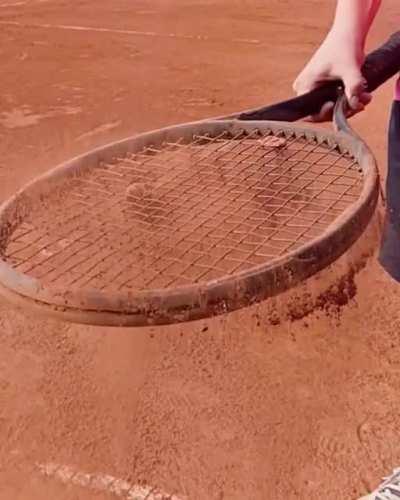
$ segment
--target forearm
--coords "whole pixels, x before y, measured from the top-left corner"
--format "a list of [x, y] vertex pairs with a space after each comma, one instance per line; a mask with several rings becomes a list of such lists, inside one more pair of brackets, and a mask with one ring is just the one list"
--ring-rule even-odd
[[338, 0], [336, 10], [335, 16], [331, 31], [335, 36], [339, 36], [343, 38], [357, 50], [363, 51], [367, 35], [381, 4], [381, 0]]

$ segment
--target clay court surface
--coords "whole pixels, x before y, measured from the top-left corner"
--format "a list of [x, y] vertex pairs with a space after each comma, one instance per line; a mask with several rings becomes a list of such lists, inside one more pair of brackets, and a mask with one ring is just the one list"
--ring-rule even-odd
[[[354, 499], [375, 485], [381, 476], [400, 463], [400, 289], [387, 277], [372, 258], [364, 258], [356, 274], [341, 275], [347, 258], [309, 285], [314, 290], [331, 289], [316, 301], [317, 308], [285, 311], [281, 300], [212, 320], [168, 328], [122, 329], [72, 326], [19, 313], [3, 302], [0, 309], [0, 500], [92, 500], [120, 498], [135, 500], [171, 498], [178, 500], [341, 500]], [[291, 82], [328, 27], [334, 1], [261, 0], [247, 1], [210, 0], [130, 1], [0, 0], [0, 201], [29, 180], [63, 160], [99, 144], [159, 126], [226, 113], [267, 103], [291, 95]], [[388, 84], [378, 92], [368, 111], [352, 122], [367, 139], [379, 159], [381, 171], [385, 176], [385, 135], [392, 89]], [[400, 9], [396, 0], [387, 0], [369, 41], [374, 46], [398, 27]], [[370, 238], [361, 254], [369, 253]]]

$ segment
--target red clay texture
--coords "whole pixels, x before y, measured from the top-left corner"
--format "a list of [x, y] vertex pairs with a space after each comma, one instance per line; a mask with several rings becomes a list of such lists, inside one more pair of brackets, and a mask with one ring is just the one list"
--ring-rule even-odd
[[[378, 239], [369, 235], [336, 264], [294, 292], [261, 305], [207, 321], [164, 328], [119, 329], [69, 325], [26, 315], [1, 301], [0, 312], [0, 499], [36, 500], [111, 499], [119, 496], [110, 488], [96, 489], [86, 483], [41, 474], [40, 464], [60, 464], [91, 475], [107, 474], [135, 485], [148, 485], [186, 500], [339, 500], [355, 499], [377, 483], [381, 476], [400, 463], [399, 340], [400, 316], [399, 288], [381, 270], [372, 254]], [[335, 1], [259, 0], [242, 1], [178, 0], [128, 1], [0, 0], [0, 200], [57, 163], [105, 142], [165, 125], [229, 113], [291, 96], [291, 83], [327, 30]], [[369, 108], [352, 122], [372, 147], [385, 177], [386, 125], [393, 88], [389, 85], [377, 92]], [[396, 0], [387, 0], [369, 41], [373, 47], [398, 28], [399, 8]]]

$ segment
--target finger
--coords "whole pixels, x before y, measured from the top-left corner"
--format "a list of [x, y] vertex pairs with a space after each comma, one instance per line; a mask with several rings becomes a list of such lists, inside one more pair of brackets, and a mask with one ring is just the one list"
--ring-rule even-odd
[[357, 108], [359, 101], [359, 96], [365, 92], [366, 83], [360, 71], [356, 67], [350, 71], [347, 71], [343, 76], [343, 82], [345, 86], [345, 91], [350, 107]]
[[301, 76], [293, 82], [293, 89], [295, 93], [297, 96], [305, 94], [312, 90], [316, 86], [310, 82], [314, 82], [312, 78], [305, 78]]
[[350, 118], [359, 113], [365, 110], [365, 105], [360, 102], [357, 107], [356, 109], [349, 108], [346, 113], [346, 118]]
[[357, 113], [363, 110], [364, 110], [365, 106], [358, 96], [353, 96], [350, 100], [349, 102], [350, 112], [352, 111], [354, 112], [353, 114]]
[[366, 106], [371, 102], [372, 98], [372, 94], [367, 92], [362, 92], [359, 97], [360, 102]]
[[317, 123], [325, 122], [327, 121], [331, 121], [332, 119], [333, 111], [335, 104], [334, 102], [329, 101], [324, 104], [321, 108], [319, 113], [315, 115], [313, 115], [307, 118], [306, 121]]
[[[335, 105], [333, 102], [326, 102], [322, 107], [319, 113], [315, 115], [309, 116], [304, 120], [308, 122], [319, 123], [328, 121], [332, 121], [333, 114], [333, 110]], [[354, 108], [348, 108], [346, 112], [346, 118], [350, 118], [357, 114], [365, 110], [365, 104], [360, 101]]]
[[329, 77], [325, 77], [325, 73], [315, 73], [308, 69], [302, 72], [293, 83], [293, 89], [296, 95], [302, 95], [307, 93], [313, 90], [318, 87], [322, 84], [329, 80]]
[[364, 111], [365, 107], [370, 103], [372, 99], [372, 95], [368, 93], [363, 93], [357, 98], [352, 98], [352, 104], [347, 111], [346, 116], [348, 118], [349, 118], [363, 111]]

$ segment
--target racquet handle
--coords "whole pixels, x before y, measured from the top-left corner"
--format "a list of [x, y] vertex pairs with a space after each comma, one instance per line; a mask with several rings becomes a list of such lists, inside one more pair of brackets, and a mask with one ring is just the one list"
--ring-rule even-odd
[[[319, 87], [306, 94], [294, 98], [283, 102], [239, 114], [237, 118], [241, 120], [267, 120], [292, 122], [306, 117], [310, 115], [317, 114], [325, 103], [330, 101], [336, 102], [339, 94], [338, 90], [343, 87], [343, 83], [339, 80], [330, 82]], [[362, 73], [367, 82], [367, 91], [372, 92], [400, 71], [400, 30], [391, 35], [387, 42], [367, 56], [362, 67]]]

